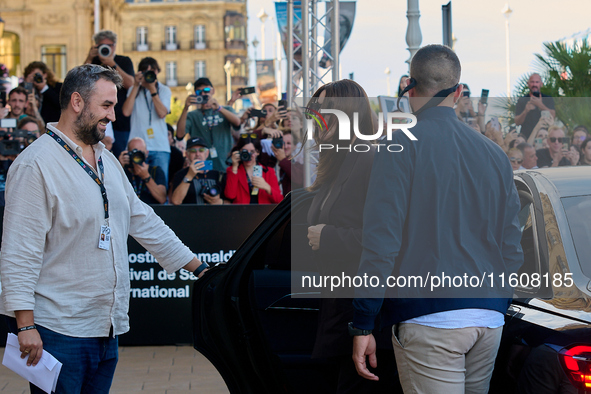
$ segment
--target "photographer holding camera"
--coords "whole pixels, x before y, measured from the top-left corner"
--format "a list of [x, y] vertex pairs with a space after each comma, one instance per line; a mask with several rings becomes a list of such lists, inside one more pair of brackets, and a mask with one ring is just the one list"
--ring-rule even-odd
[[146, 143], [147, 149], [152, 153], [147, 160], [148, 164], [160, 167], [164, 172], [166, 183], [168, 185], [168, 170], [170, 159], [170, 147], [168, 139], [168, 130], [165, 119], [170, 110], [171, 96], [171, 89], [157, 80], [157, 74], [161, 71], [155, 58], [147, 57], [141, 60], [138, 66], [138, 72], [135, 76], [134, 86], [129, 90], [121, 112], [126, 116], [131, 116], [130, 138], [141, 137]]
[[540, 75], [535, 73], [529, 77], [528, 82], [529, 94], [522, 97], [517, 101], [515, 112], [515, 124], [521, 125], [521, 133], [528, 139], [534, 128], [542, 116], [542, 111], [549, 111], [546, 115], [550, 115], [553, 119], [556, 115], [555, 110], [555, 106], [553, 98], [547, 95], [541, 93], [541, 88], [544, 86]]
[[279, 186], [275, 171], [271, 168], [257, 164], [261, 149], [261, 145], [259, 140], [255, 134], [251, 133], [241, 134], [240, 139], [234, 148], [232, 148], [231, 161], [231, 166], [226, 169], [226, 183], [224, 191], [225, 197], [232, 201], [233, 204], [278, 204], [283, 198]]
[[[220, 105], [214, 96], [215, 89], [208, 78], [200, 78], [194, 84], [195, 90], [195, 94], [187, 97], [183, 111], [178, 121], [176, 135], [177, 139], [182, 139], [187, 132], [193, 138], [198, 137], [205, 141], [210, 148], [210, 156], [213, 163], [213, 169], [221, 172], [225, 171], [226, 166], [225, 162], [234, 144], [234, 140], [233, 133], [238, 139], [239, 133], [232, 126], [239, 128], [241, 123], [240, 118], [236, 115], [231, 107], [225, 107]], [[193, 111], [189, 112], [190, 105], [196, 105], [197, 109]]]
[[189, 166], [179, 171], [175, 176], [173, 182], [173, 192], [170, 200], [173, 205], [187, 204], [210, 205], [221, 205], [224, 203], [221, 195], [222, 174], [218, 171], [204, 168], [211, 167], [212, 163], [208, 160], [209, 154], [209, 147], [202, 139], [197, 137], [188, 141], [186, 150]]
[[39, 112], [42, 118], [45, 123], [56, 122], [59, 120], [60, 112], [59, 95], [62, 84], [56, 81], [52, 71], [47, 66], [44, 62], [35, 61], [26, 66], [24, 73], [24, 81], [31, 84], [35, 89], [35, 93], [39, 100]]
[[148, 165], [146, 160], [150, 154], [143, 139], [136, 137], [129, 141], [127, 150], [123, 151], [119, 156], [119, 161], [125, 170], [125, 172], [135, 192], [139, 199], [147, 204], [163, 204], [166, 200], [166, 183], [163, 170], [160, 167]]
[[95, 34], [93, 38], [95, 45], [90, 48], [85, 64], [94, 64], [108, 66], [116, 70], [123, 80], [122, 86], [117, 88], [117, 97], [118, 101], [115, 107], [115, 115], [116, 119], [113, 123], [113, 128], [115, 139], [113, 146], [113, 152], [116, 157], [125, 149], [129, 139], [130, 125], [130, 117], [123, 114], [122, 108], [127, 96], [127, 90], [134, 85], [134, 69], [132, 60], [128, 56], [116, 55], [116, 49], [117, 35], [113, 32], [109, 30], [102, 30]]

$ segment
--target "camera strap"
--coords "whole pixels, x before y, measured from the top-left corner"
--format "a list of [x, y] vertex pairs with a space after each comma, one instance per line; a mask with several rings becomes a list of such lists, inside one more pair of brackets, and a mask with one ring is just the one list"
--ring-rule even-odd
[[[48, 129], [47, 134], [51, 136], [57, 143], [63, 147], [82, 168], [99, 186], [101, 191], [103, 202], [105, 214], [105, 220], [109, 219], [108, 202], [107, 193], [103, 183], [92, 169], [89, 169], [82, 159], [80, 159], [78, 155], [58, 136], [52, 131]], [[102, 158], [99, 158], [98, 163], [99, 169], [102, 177], [104, 180], [104, 168]]]
[[[145, 101], [148, 109], [149, 117], [149, 127], [151, 127], [152, 115], [152, 109], [154, 108], [154, 104], [152, 99], [152, 103], [151, 107], [147, 96], [147, 89], [146, 89], [142, 87], [144, 94]], [[159, 87], [157, 83], [156, 87], [157, 89], [157, 93], [159, 93]]]

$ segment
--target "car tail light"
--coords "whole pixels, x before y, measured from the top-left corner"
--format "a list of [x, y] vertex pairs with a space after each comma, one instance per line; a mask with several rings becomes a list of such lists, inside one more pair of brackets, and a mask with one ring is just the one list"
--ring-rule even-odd
[[560, 351], [561, 360], [566, 373], [575, 387], [580, 390], [591, 393], [591, 346], [587, 345], [578, 345], [573, 347], [567, 348]]

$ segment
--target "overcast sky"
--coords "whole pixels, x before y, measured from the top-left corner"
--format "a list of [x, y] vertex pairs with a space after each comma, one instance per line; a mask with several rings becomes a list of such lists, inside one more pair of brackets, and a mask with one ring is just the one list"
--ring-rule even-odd
[[[342, 77], [347, 77], [353, 71], [355, 80], [362, 85], [370, 96], [386, 95], [386, 76], [383, 71], [389, 66], [393, 95], [400, 75], [408, 72], [406, 61], [409, 56], [406, 41], [406, 0], [359, 0], [357, 4], [357, 12], [351, 37], [341, 53], [341, 63]], [[489, 89], [492, 97], [506, 95], [505, 18], [501, 11], [507, 0], [452, 0], [452, 15], [453, 31], [457, 39], [455, 50], [462, 64], [462, 81], [469, 85], [474, 95], [478, 95], [482, 88]], [[534, 53], [542, 53], [543, 42], [559, 40], [591, 27], [591, 0], [512, 0], [509, 5], [513, 10], [510, 20], [510, 42], [511, 82], [512, 86], [521, 75], [535, 70]], [[248, 0], [249, 43], [255, 36], [261, 42], [261, 23], [257, 16], [262, 7], [274, 18], [266, 21], [266, 58], [275, 53], [273, 46], [277, 30], [276, 26], [274, 1], [268, 0]], [[448, 0], [419, 0], [421, 17], [419, 21], [423, 39], [421, 45], [442, 43], [441, 7]], [[249, 57], [255, 57], [252, 44], [249, 48]], [[259, 59], [261, 55], [261, 44], [257, 49]]]

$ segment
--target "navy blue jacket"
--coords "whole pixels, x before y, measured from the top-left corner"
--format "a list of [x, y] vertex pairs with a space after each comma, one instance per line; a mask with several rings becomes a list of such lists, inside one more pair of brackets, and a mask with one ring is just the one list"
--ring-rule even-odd
[[[507, 283], [508, 275], [517, 271], [524, 261], [520, 243], [521, 233], [518, 218], [520, 203], [509, 160], [500, 147], [458, 120], [451, 107], [433, 107], [419, 115], [417, 125], [409, 130], [418, 138], [413, 142], [400, 131], [394, 133], [391, 141], [381, 141], [385, 145], [400, 144], [404, 148], [402, 152], [390, 153], [383, 146], [375, 156], [364, 211], [363, 250], [358, 274], [379, 277], [378, 287], [361, 287], [356, 290], [354, 326], [364, 329], [372, 329], [375, 317], [383, 306], [383, 325], [387, 326], [416, 317], [443, 311], [471, 308], [490, 309], [505, 313], [512, 297], [512, 290]], [[455, 288], [451, 286], [435, 288], [431, 291], [429, 277], [444, 275], [451, 276], [486, 277], [482, 288]], [[421, 276], [427, 286], [423, 288], [408, 281], [406, 287], [387, 287], [387, 276]], [[500, 274], [505, 274], [505, 288], [501, 287]], [[494, 281], [491, 289], [489, 276], [492, 272]]]

